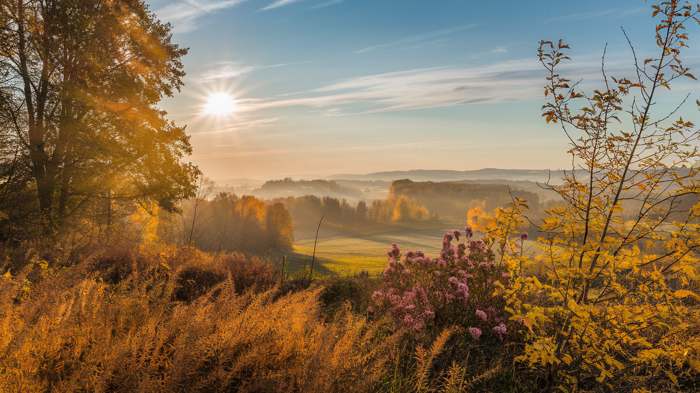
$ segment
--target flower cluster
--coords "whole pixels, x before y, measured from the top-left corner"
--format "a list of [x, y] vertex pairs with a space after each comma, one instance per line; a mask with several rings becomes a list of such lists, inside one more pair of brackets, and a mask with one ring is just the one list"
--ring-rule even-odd
[[469, 227], [463, 232], [455, 231], [444, 234], [439, 258], [430, 258], [421, 251], [402, 253], [395, 243], [388, 252], [388, 265], [382, 276], [382, 285], [372, 294], [373, 311], [389, 313], [398, 325], [415, 333], [436, 332], [446, 327], [455, 325], [463, 327], [471, 339], [476, 341], [491, 338], [502, 341], [508, 336], [503, 298], [493, 296], [496, 286], [508, 286], [509, 276], [506, 267], [496, 263], [494, 254], [482, 240], [472, 240], [473, 232]]

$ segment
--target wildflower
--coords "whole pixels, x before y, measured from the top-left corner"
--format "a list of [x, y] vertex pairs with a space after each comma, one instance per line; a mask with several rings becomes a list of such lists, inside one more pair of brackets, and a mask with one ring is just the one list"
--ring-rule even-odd
[[397, 259], [400, 257], [400, 251], [397, 245], [396, 244], [392, 244], [391, 248], [388, 253], [388, 255], [390, 258]]
[[460, 258], [460, 259], [466, 256], [466, 245], [461, 243], [458, 245], [457, 254], [458, 258]]
[[478, 309], [475, 312], [476, 316], [483, 321], [487, 321], [488, 319], [487, 313], [482, 310]]
[[468, 238], [472, 238], [473, 236], [473, 231], [471, 227], [469, 226], [468, 225], [465, 229], [465, 237]]
[[458, 230], [454, 230], [453, 234], [455, 239], [458, 241], [460, 240], [460, 236], [461, 234]]
[[502, 340], [505, 335], [507, 334], [507, 330], [506, 325], [502, 322], [492, 328], [493, 332]]
[[526, 233], [524, 233], [520, 235], [521, 240], [524, 241], [528, 239], [528, 234]]
[[476, 327], [469, 327], [468, 330], [471, 336], [474, 340], [479, 340], [479, 339], [482, 334], [482, 330]]

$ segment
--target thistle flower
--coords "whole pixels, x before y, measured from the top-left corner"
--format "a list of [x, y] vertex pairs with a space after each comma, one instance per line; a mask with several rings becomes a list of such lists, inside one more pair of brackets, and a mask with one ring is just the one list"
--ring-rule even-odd
[[524, 241], [528, 239], [528, 234], [526, 233], [522, 233], [520, 236], [521, 240]]
[[476, 316], [483, 321], [487, 321], [488, 319], [487, 313], [482, 310], [478, 309], [475, 312]]

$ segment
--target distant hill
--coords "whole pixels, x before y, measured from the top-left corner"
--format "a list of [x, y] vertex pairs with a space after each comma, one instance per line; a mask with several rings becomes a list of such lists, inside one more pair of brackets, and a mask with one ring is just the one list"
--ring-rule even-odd
[[289, 197], [297, 197], [310, 195], [321, 196], [326, 196], [341, 199], [360, 199], [363, 193], [357, 189], [341, 185], [334, 181], [330, 180], [294, 180], [287, 178], [282, 180], [273, 180], [265, 182], [262, 186], [252, 191], [253, 196], [265, 199], [271, 199]]
[[392, 171], [378, 172], [366, 174], [341, 174], [330, 176], [329, 179], [338, 180], [374, 180], [391, 181], [405, 179], [416, 181], [449, 181], [472, 180], [498, 180], [519, 181], [546, 182], [549, 177], [552, 182], [557, 182], [563, 177], [563, 170], [523, 169], [509, 169], [483, 168], [485, 169], [460, 171], [456, 170], [422, 170], [422, 169], [403, 171]]
[[527, 200], [533, 213], [537, 213], [540, 205], [540, 198], [536, 193], [516, 188], [512, 188], [504, 184], [493, 183], [451, 182], [416, 182], [409, 180], [397, 180], [392, 183], [389, 194], [393, 197], [404, 196], [419, 203], [428, 209], [431, 214], [436, 214], [441, 220], [451, 223], [463, 223], [468, 209], [477, 206], [481, 207], [488, 211], [498, 207], [506, 206], [512, 201], [512, 197], [518, 197]]

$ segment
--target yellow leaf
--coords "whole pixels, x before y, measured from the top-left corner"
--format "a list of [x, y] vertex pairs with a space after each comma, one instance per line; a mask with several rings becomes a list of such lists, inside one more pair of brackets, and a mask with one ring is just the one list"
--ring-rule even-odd
[[697, 300], [700, 300], [700, 296], [699, 296], [695, 293], [693, 291], [687, 290], [676, 290], [673, 295], [677, 298], [680, 299], [690, 297]]

